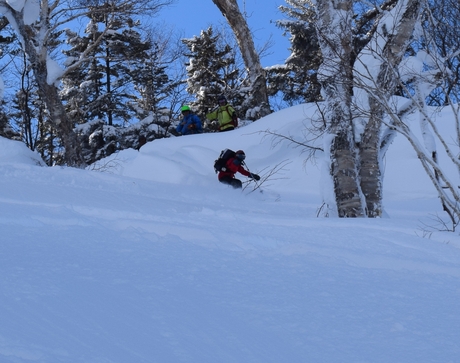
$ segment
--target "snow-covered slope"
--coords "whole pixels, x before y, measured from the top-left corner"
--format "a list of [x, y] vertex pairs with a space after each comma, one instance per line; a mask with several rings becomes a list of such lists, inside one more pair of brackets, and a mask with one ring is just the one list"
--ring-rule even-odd
[[[460, 362], [460, 318], [457, 312], [460, 295], [460, 246], [458, 234], [443, 232], [426, 233], [423, 224], [433, 224], [432, 215], [442, 213], [435, 193], [406, 142], [398, 137], [388, 153], [385, 180], [385, 204], [388, 218], [350, 220], [316, 218], [321, 202], [321, 161], [305, 163], [300, 149], [266, 135], [266, 129], [299, 137], [298, 129], [315, 109], [299, 105], [232, 132], [189, 136], [153, 141], [139, 151], [127, 150], [104, 160], [90, 170], [37, 166], [38, 157], [19, 143], [0, 138], [0, 363], [118, 363], [191, 362], [195, 363], [274, 362], [383, 362]], [[222, 148], [244, 149], [250, 169], [263, 175], [278, 165], [283, 169], [263, 185], [264, 192], [236, 191], [218, 183], [212, 164]]]

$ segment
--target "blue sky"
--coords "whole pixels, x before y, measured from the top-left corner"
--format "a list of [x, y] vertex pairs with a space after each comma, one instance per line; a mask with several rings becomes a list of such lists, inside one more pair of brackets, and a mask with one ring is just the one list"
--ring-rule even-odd
[[[272, 38], [273, 46], [269, 49], [269, 54], [262, 59], [262, 66], [270, 66], [276, 64], [282, 64], [289, 55], [288, 49], [289, 45], [288, 38], [282, 35], [282, 30], [276, 27], [273, 21], [281, 19], [283, 15], [277, 8], [286, 3], [282, 0], [247, 0], [245, 1], [239, 1], [240, 9], [243, 12], [245, 8], [248, 16], [248, 23], [254, 35], [254, 41], [257, 48], [261, 47]], [[175, 4], [162, 10], [158, 16], [158, 20], [162, 20], [171, 25], [187, 38], [199, 35], [201, 30], [205, 29], [212, 24], [217, 24], [225, 20], [212, 0], [176, 0]]]

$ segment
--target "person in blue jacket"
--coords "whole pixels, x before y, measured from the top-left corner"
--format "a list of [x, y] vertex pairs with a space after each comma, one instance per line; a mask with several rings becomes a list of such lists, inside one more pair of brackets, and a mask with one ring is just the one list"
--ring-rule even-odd
[[181, 110], [183, 117], [181, 121], [176, 128], [177, 132], [183, 135], [187, 135], [199, 133], [202, 133], [202, 126], [200, 118], [195, 114], [192, 113], [190, 108], [187, 104], [181, 107]]

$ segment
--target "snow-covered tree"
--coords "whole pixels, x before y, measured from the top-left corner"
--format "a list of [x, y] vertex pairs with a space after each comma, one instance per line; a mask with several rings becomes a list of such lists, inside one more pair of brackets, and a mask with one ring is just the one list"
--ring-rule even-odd
[[[91, 58], [63, 79], [64, 86], [62, 91], [69, 113], [73, 115], [80, 125], [77, 129], [81, 143], [82, 153], [86, 163], [90, 164], [116, 151], [131, 147], [138, 148], [137, 142], [143, 137], [147, 141], [167, 136], [170, 119], [166, 120], [161, 103], [168, 95], [174, 85], [169, 79], [165, 70], [166, 66], [160, 63], [158, 48], [150, 42], [142, 41], [139, 33], [130, 28], [130, 20], [119, 24], [127, 24], [128, 29], [113, 30], [100, 44]], [[87, 28], [87, 36], [81, 37], [67, 30], [69, 42], [73, 47], [66, 52], [70, 59], [78, 59], [79, 55], [98, 34], [93, 18]], [[132, 127], [132, 122], [139, 120], [144, 127]]]
[[[200, 36], [182, 40], [188, 49], [188, 53], [184, 55], [189, 59], [186, 65], [187, 73], [187, 92], [194, 96], [195, 100], [190, 103], [197, 114], [203, 116], [217, 105], [217, 99], [219, 95], [224, 95], [230, 100], [240, 93], [241, 83], [239, 79], [239, 71], [235, 64], [235, 58], [232, 48], [227, 44], [221, 44], [219, 34], [214, 34], [213, 28], [209, 27], [208, 29], [201, 32]], [[240, 110], [239, 104], [234, 104], [235, 108]]]
[[[91, 4], [84, 2], [65, 2], [44, 0], [40, 2], [32, 1], [16, 1], [0, 0], [0, 14], [6, 17], [9, 23], [18, 36], [31, 64], [33, 73], [37, 83], [38, 91], [48, 111], [50, 119], [57, 131], [65, 150], [64, 157], [66, 165], [79, 166], [86, 164], [81, 156], [80, 145], [74, 130], [74, 120], [70, 119], [66, 111], [59, 94], [59, 81], [64, 74], [71, 71], [87, 60], [87, 56], [98, 46], [104, 35], [110, 32], [111, 28], [107, 28], [95, 42], [82, 53], [80, 59], [64, 70], [52, 56], [52, 51], [55, 45], [56, 37], [65, 25], [83, 16], [87, 16], [91, 9]], [[171, 0], [143, 0], [139, 1], [106, 2], [105, 15], [112, 19], [116, 19], [116, 13], [143, 14], [147, 11], [156, 12], [163, 6], [169, 4]]]
[[68, 62], [68, 66], [72, 67], [73, 63], [78, 62], [82, 54], [97, 41], [98, 43], [88, 55], [88, 62], [81, 63], [74, 71], [63, 78], [63, 93], [70, 113], [76, 114], [84, 110], [83, 120], [79, 122], [95, 119], [102, 119], [109, 125], [123, 125], [129, 122], [135, 114], [135, 99], [134, 80], [140, 73], [145, 64], [149, 59], [150, 42], [143, 40], [141, 35], [136, 29], [140, 24], [127, 15], [119, 13], [112, 17], [106, 9], [108, 4], [91, 7], [90, 20], [83, 38], [68, 30], [69, 43], [72, 43], [72, 48], [64, 53], [74, 60]]
[[306, 6], [297, 0], [287, 0], [286, 2], [291, 6], [280, 6], [280, 10], [287, 15], [290, 19], [276, 22], [278, 26], [290, 35], [290, 49], [291, 53], [284, 65], [268, 67], [267, 72], [268, 89], [271, 96], [281, 92], [284, 101], [289, 104], [293, 104], [301, 102], [313, 102], [321, 100], [320, 90], [320, 86], [317, 79], [317, 72], [322, 60], [321, 53], [314, 23], [314, 18], [315, 14], [311, 7]]

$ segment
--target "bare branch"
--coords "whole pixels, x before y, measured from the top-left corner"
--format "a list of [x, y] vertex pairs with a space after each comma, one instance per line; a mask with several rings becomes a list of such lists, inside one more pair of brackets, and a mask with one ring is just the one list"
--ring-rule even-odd
[[286, 166], [293, 162], [288, 160], [284, 160], [271, 168], [267, 167], [256, 173], [260, 175], [260, 180], [258, 181], [252, 179], [244, 186], [243, 191], [251, 185], [252, 189], [249, 193], [251, 193], [257, 190], [261, 190], [263, 184], [265, 188], [271, 185], [266, 183], [282, 179], [287, 179], [287, 177], [277, 176], [277, 174], [287, 171]]

